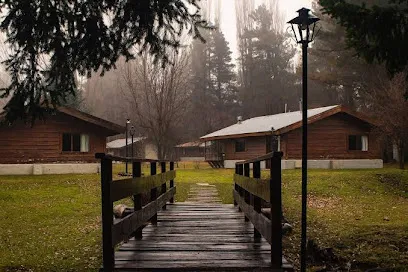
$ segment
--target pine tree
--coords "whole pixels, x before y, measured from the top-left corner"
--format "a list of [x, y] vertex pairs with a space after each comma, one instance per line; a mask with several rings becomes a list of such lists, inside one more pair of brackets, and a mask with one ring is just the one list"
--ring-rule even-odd
[[193, 135], [197, 137], [215, 130], [230, 124], [234, 120], [237, 109], [239, 107], [236, 84], [236, 76], [234, 70], [234, 64], [232, 63], [231, 52], [223, 33], [218, 30], [214, 30], [203, 34], [208, 43], [204, 44], [195, 41], [192, 46], [192, 62], [191, 73], [192, 77], [191, 112], [191, 117], [194, 119], [189, 122], [195, 125]]
[[295, 76], [291, 70], [291, 63], [295, 54], [295, 50], [289, 41], [288, 37], [282, 33], [279, 29], [275, 29], [271, 19], [274, 14], [264, 5], [260, 5], [250, 16], [252, 22], [251, 27], [246, 29], [243, 33], [242, 38], [244, 40], [241, 44], [246, 44], [246, 50], [242, 50], [240, 58], [242, 75], [241, 80], [241, 92], [244, 114], [247, 117], [277, 113], [282, 111], [285, 103], [290, 103], [294, 106], [296, 103], [296, 93], [294, 89]]

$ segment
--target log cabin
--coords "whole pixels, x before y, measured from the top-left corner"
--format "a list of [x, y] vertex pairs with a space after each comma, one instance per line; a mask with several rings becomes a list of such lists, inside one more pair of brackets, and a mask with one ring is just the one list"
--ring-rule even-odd
[[[341, 105], [327, 106], [308, 110], [308, 168], [333, 168], [337, 169], [344, 168], [383, 168], [383, 163], [381, 157], [381, 146], [376, 133], [374, 121], [360, 113], [352, 111]], [[201, 141], [205, 142], [205, 160], [215, 167], [234, 168], [235, 162], [254, 158], [275, 151], [283, 151], [282, 169], [301, 168], [301, 135], [302, 115], [300, 111], [272, 115], [256, 117], [240, 121], [230, 126], [201, 137]], [[262, 168], [268, 168], [265, 163]]]
[[99, 168], [98, 162], [95, 158], [95, 153], [101, 153], [106, 152], [106, 137], [124, 132], [125, 128], [121, 126], [75, 109], [67, 107], [61, 107], [46, 116], [44, 120], [36, 120], [33, 125], [18, 121], [11, 125], [3, 123], [0, 127], [0, 174], [50, 174], [73, 173], [82, 173], [97, 172]]
[[204, 161], [205, 159], [204, 154], [205, 144], [198, 140], [199, 141], [194, 141], [181, 144], [175, 146], [175, 154], [176, 160], [181, 161]]
[[141, 136], [139, 137], [134, 137], [132, 146], [132, 138], [128, 137], [127, 143], [126, 141], [126, 137], [112, 140], [107, 143], [107, 153], [115, 156], [126, 157], [132, 157], [132, 147], [133, 149], [133, 157], [144, 159], [150, 159], [157, 160], [158, 158], [157, 149], [155, 145], [146, 137]]

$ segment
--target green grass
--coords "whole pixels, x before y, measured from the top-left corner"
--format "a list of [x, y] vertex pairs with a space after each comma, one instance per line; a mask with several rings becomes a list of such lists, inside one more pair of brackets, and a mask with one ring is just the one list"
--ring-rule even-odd
[[[383, 267], [403, 271], [408, 271], [408, 172], [389, 168], [380, 170], [341, 170], [337, 171], [313, 170], [309, 172], [308, 193], [309, 191], [308, 212], [309, 236], [321, 247], [333, 247], [335, 255], [341, 258], [340, 263], [350, 263], [352, 268], [361, 269], [376, 267]], [[297, 259], [300, 232], [301, 188], [301, 172], [292, 170], [283, 172], [283, 202], [285, 216], [295, 225], [294, 233], [285, 241], [287, 252], [293, 261]]]
[[[94, 271], [99, 268], [101, 261], [100, 198], [99, 175], [50, 175], [48, 176], [0, 176], [0, 270], [23, 271]], [[339, 264], [343, 265], [350, 262], [354, 270], [377, 266], [404, 270], [408, 265], [408, 171], [387, 168], [379, 170], [309, 170], [309, 236], [321, 247], [331, 247], [340, 259]], [[216, 186], [223, 203], [232, 203], [231, 191], [233, 170], [219, 169], [210, 169], [203, 164], [187, 163], [178, 164], [176, 181], [177, 191], [176, 201], [182, 201], [186, 199], [190, 185], [199, 182], [207, 182]], [[286, 257], [294, 263], [298, 263], [300, 227], [300, 212], [301, 174], [299, 170], [289, 170], [283, 172], [283, 196], [284, 214], [294, 226], [293, 234], [284, 240]], [[124, 165], [114, 165], [115, 179], [118, 172], [124, 171]], [[142, 172], [147, 173], [151, 170], [145, 165]], [[267, 176], [267, 172], [263, 172], [262, 176]]]

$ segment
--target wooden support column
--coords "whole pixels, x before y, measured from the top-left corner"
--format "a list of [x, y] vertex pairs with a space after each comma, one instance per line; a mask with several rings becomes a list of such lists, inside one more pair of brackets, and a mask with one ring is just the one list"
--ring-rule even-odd
[[[157, 163], [155, 162], [151, 162], [150, 164], [151, 166], [150, 173], [152, 176], [157, 174]], [[151, 201], [155, 201], [157, 198], [157, 187], [152, 189], [151, 190]], [[156, 225], [157, 223], [157, 212], [150, 220], [153, 225]]]
[[[166, 193], [167, 189], [167, 184], [168, 183], [164, 182], [161, 187], [161, 195], [165, 193]], [[165, 173], [166, 171], [166, 162], [161, 162], [161, 173]], [[165, 205], [161, 208], [164, 210], [166, 210], [166, 204], [163, 204]]]
[[[250, 177], [250, 165], [251, 164], [247, 163], [243, 165], [244, 169], [244, 176], [249, 177]], [[246, 203], [250, 205], [250, 199], [251, 197], [249, 192], [245, 190], [244, 191], [244, 198]], [[249, 218], [245, 216], [245, 221], [249, 221]]]
[[101, 160], [101, 182], [102, 210], [102, 214], [103, 254], [103, 267], [104, 271], [114, 271], [114, 248], [112, 240], [113, 216], [113, 204], [111, 196], [112, 170], [112, 160], [103, 158]]
[[[170, 163], [170, 171], [174, 170], [174, 163], [172, 160]], [[173, 188], [174, 186], [174, 180], [170, 180], [170, 188]], [[174, 203], [174, 198], [171, 198], [170, 201], [170, 203]]]
[[[253, 163], [253, 177], [256, 178], [261, 178], [261, 162], [259, 161]], [[253, 195], [253, 204], [255, 212], [260, 213], [261, 213], [261, 198], [255, 195]], [[261, 238], [261, 235], [259, 231], [254, 227], [254, 238]]]
[[282, 209], [281, 186], [281, 162], [282, 152], [274, 152], [272, 159], [271, 157], [270, 180], [270, 193], [271, 215], [271, 263], [272, 269], [282, 269]]
[[[132, 165], [132, 174], [133, 178], [138, 178], [142, 176], [141, 162], [133, 162]], [[138, 194], [133, 196], [134, 204], [134, 211], [137, 211], [142, 209], [142, 199], [141, 194]], [[137, 239], [141, 239], [142, 237], [142, 228], [138, 228], [134, 233], [134, 237]]]

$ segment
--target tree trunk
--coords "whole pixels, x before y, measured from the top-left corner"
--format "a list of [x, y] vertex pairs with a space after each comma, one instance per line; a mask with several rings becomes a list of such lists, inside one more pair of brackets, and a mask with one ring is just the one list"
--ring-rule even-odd
[[398, 155], [399, 157], [399, 167], [400, 169], [404, 169], [404, 162], [405, 156], [404, 152], [405, 150], [403, 142], [402, 144], [401, 142], [398, 149], [399, 153]]

